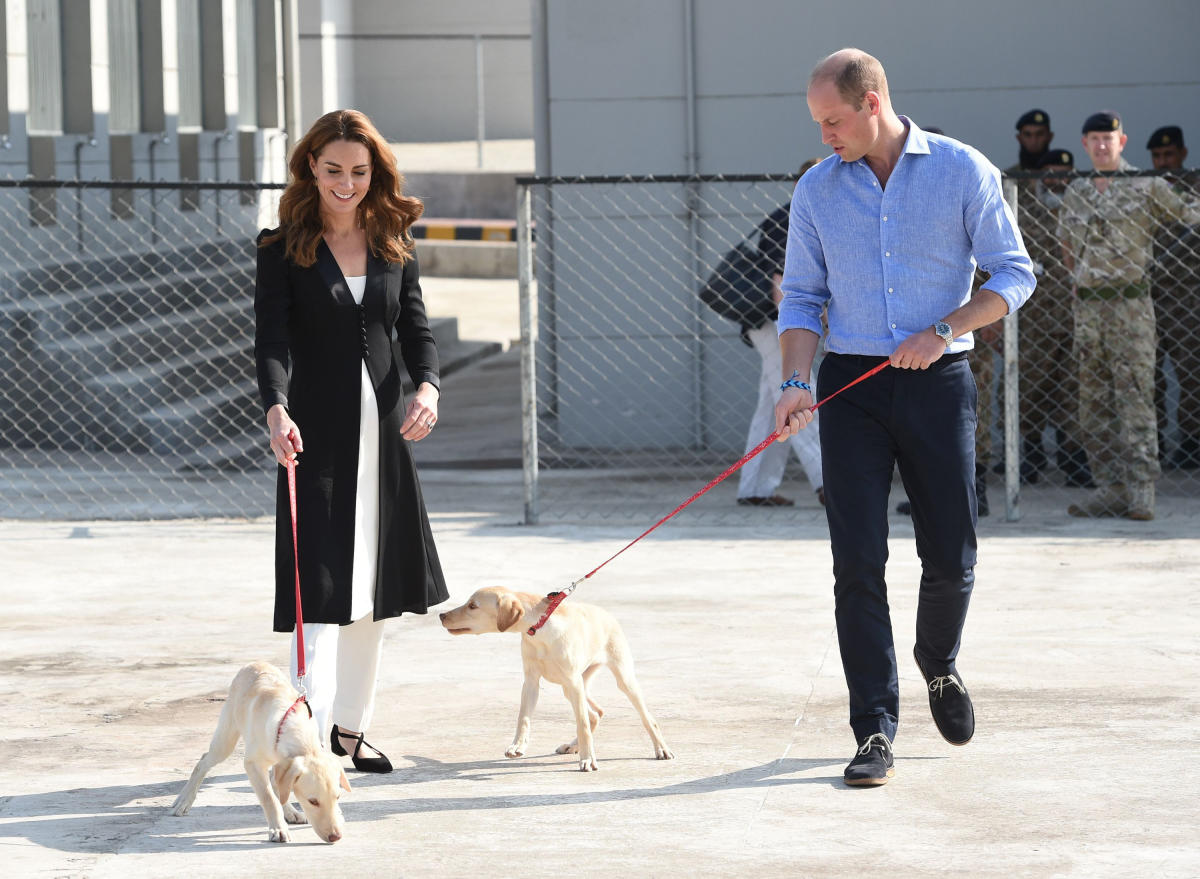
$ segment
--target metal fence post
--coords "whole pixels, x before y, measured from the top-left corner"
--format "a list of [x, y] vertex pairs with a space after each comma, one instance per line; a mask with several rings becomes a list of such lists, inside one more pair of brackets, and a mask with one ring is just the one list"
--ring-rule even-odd
[[522, 444], [524, 503], [524, 524], [538, 524], [538, 491], [537, 374], [536, 351], [538, 336], [538, 311], [537, 292], [532, 282], [533, 256], [532, 252], [531, 189], [530, 184], [518, 184], [516, 230], [518, 254], [518, 280], [521, 340]]
[[[1004, 333], [1003, 352], [1004, 376], [1004, 402], [1005, 504], [1005, 519], [1010, 522], [1019, 520], [1020, 453], [1019, 392], [1019, 337], [1018, 312], [1012, 311], [1003, 318]], [[1018, 219], [1018, 189], [1015, 181], [1007, 178], [1003, 182], [1004, 196], [1014, 216]]]
[[485, 117], [485, 93], [483, 36], [477, 33], [474, 38], [475, 50], [476, 98], [477, 126], [476, 136], [477, 142], [477, 168], [482, 169], [484, 165]]

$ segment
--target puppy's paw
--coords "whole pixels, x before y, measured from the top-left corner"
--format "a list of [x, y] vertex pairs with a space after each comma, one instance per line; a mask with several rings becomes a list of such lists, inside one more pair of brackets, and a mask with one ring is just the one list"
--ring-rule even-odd
[[290, 836], [286, 828], [269, 828], [268, 835], [269, 841], [275, 843], [287, 843], [291, 841]]
[[656, 759], [661, 760], [669, 760], [674, 759], [674, 755], [664, 742], [661, 746], [656, 745], [655, 750]]
[[583, 755], [579, 761], [579, 769], [584, 772], [591, 771], [598, 771], [598, 766], [597, 761], [594, 755]]
[[177, 817], [181, 817], [186, 815], [190, 808], [191, 803], [182, 803], [177, 800], [171, 807], [170, 814]]
[[300, 811], [295, 808], [289, 803], [284, 805], [283, 810], [285, 821], [289, 824], [296, 824], [300, 825], [308, 823], [306, 816]]
[[576, 739], [557, 747], [555, 753], [558, 754], [573, 754], [578, 753], [578, 740]]
[[506, 757], [511, 758], [516, 758], [524, 756], [525, 752], [525, 744], [514, 742], [504, 752]]

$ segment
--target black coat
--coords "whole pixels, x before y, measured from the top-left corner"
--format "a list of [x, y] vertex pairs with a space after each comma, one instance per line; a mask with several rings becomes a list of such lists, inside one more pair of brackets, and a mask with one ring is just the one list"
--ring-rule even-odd
[[[315, 265], [302, 269], [286, 259], [283, 239], [258, 250], [255, 302], [256, 323], [255, 352], [259, 389], [265, 411], [281, 403], [298, 426], [304, 447], [296, 466], [299, 561], [303, 618], [307, 622], [348, 624], [350, 614], [360, 412], [360, 375], [364, 358], [374, 387], [380, 417], [378, 561], [373, 616], [378, 620], [408, 612], [421, 613], [448, 597], [409, 445], [399, 434], [405, 411], [397, 347], [413, 383], [438, 383], [438, 358], [421, 295], [417, 259], [395, 265], [369, 254], [363, 305], [357, 305], [330, 250], [321, 242]], [[286, 469], [278, 467], [277, 492], [275, 631], [289, 632], [295, 627], [294, 564]]]

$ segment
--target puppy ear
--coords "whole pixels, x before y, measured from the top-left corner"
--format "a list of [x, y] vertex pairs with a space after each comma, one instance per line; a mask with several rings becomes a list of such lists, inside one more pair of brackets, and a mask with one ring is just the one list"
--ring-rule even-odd
[[497, 627], [500, 632], [507, 631], [518, 623], [523, 615], [523, 609], [515, 596], [505, 594], [500, 597], [497, 618]]
[[305, 769], [304, 759], [300, 757], [293, 757], [276, 764], [274, 771], [276, 780], [282, 779], [282, 788], [285, 797], [292, 792], [296, 782]]

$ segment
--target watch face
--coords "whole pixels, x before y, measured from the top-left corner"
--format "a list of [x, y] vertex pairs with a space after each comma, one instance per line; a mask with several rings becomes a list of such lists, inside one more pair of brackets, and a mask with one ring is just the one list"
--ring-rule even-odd
[[953, 332], [949, 324], [944, 322], [937, 322], [934, 326], [935, 333], [943, 339], [949, 346], [954, 340]]

